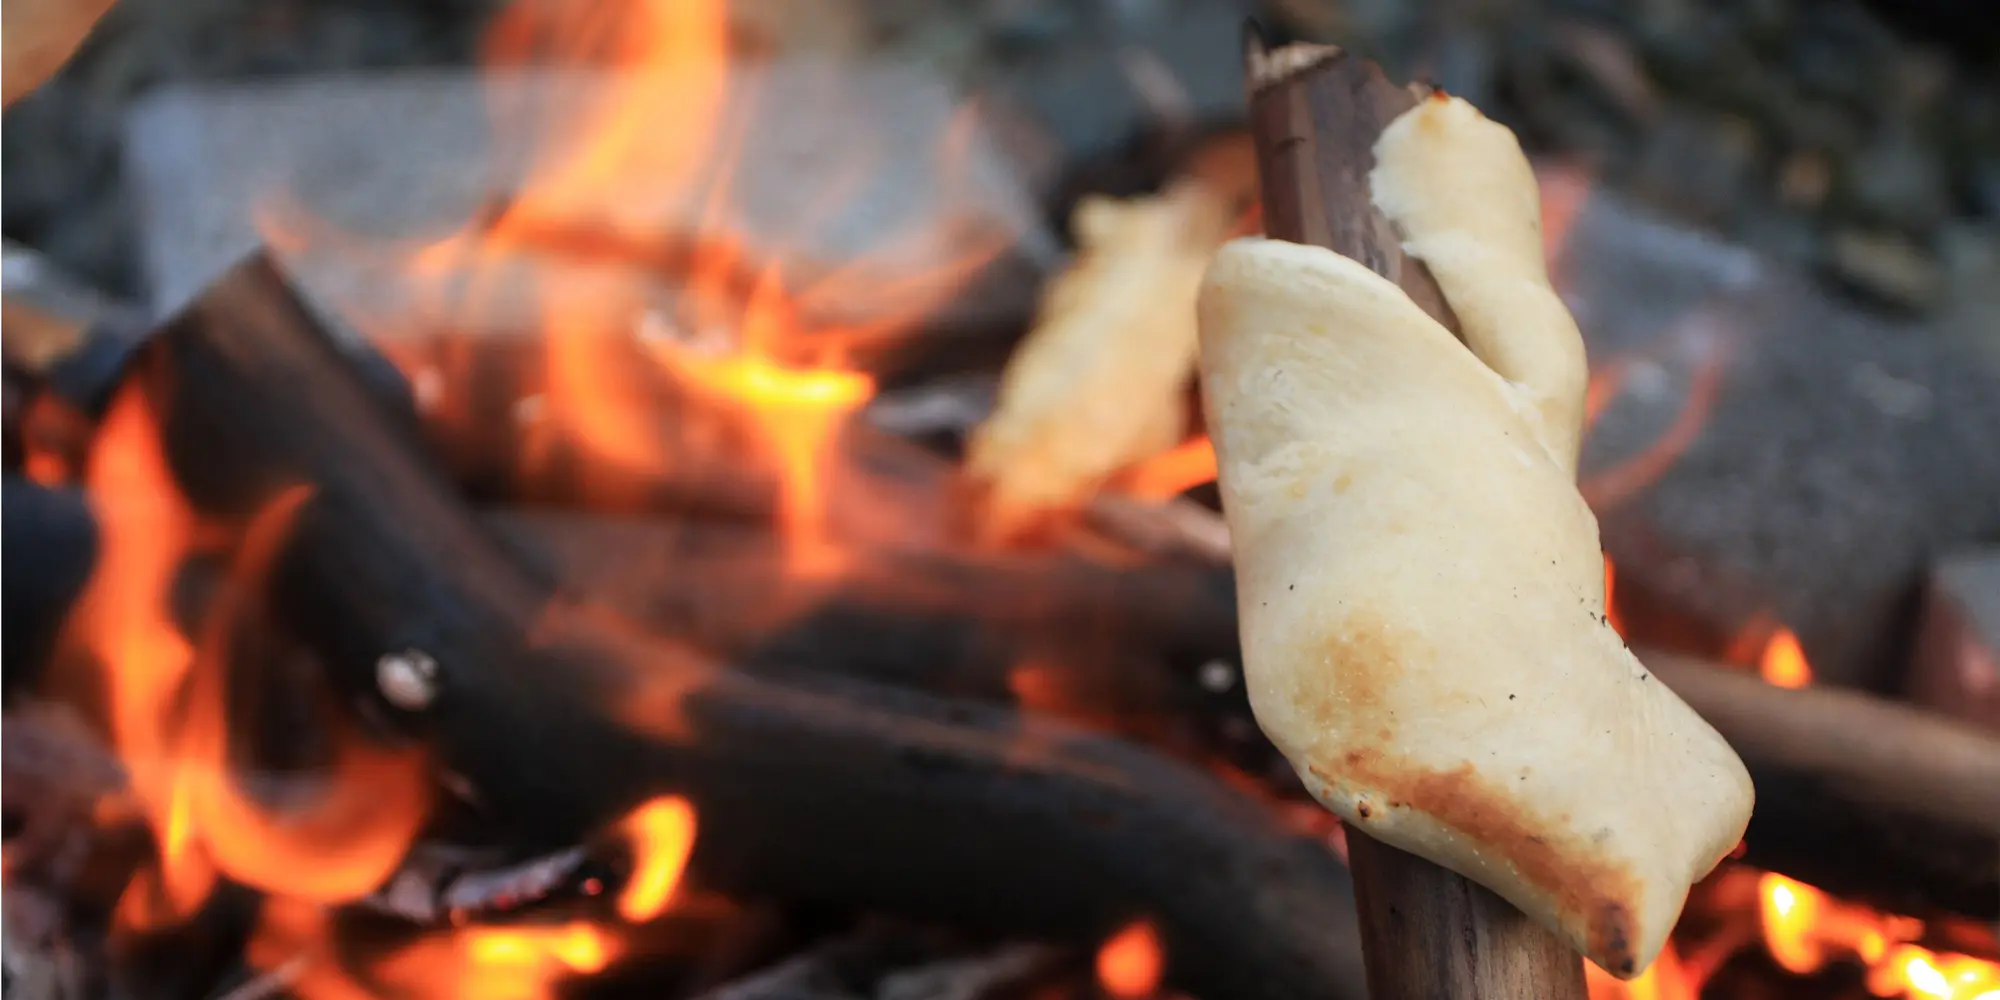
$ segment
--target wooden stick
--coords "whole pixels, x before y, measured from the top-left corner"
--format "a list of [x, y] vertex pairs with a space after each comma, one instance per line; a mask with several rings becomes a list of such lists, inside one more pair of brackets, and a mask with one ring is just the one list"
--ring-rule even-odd
[[[1392, 85], [1373, 64], [1328, 46], [1293, 45], [1270, 49], [1252, 24], [1244, 37], [1251, 124], [1259, 161], [1266, 232], [1270, 237], [1329, 248], [1356, 260], [1400, 285], [1427, 312], [1456, 331], [1456, 320], [1424, 264], [1405, 256], [1390, 222], [1373, 206], [1368, 179], [1375, 145], [1384, 127], [1417, 102], [1413, 92]], [[1580, 959], [1573, 950], [1487, 889], [1443, 867], [1380, 843], [1350, 827], [1347, 835], [1356, 884], [1370, 993], [1374, 1000], [1436, 1000], [1441, 997], [1492, 1000], [1579, 1000], [1586, 995]]]

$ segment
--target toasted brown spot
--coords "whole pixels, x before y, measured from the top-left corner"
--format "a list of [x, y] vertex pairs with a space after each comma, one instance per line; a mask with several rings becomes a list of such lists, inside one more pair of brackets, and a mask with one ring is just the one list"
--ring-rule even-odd
[[1345, 493], [1353, 484], [1354, 478], [1352, 472], [1343, 472], [1333, 481], [1332, 490], [1336, 495]]
[[1337, 776], [1311, 766], [1314, 777], [1333, 785], [1341, 779], [1382, 794], [1398, 807], [1406, 806], [1428, 816], [1511, 863], [1525, 880], [1551, 896], [1560, 912], [1586, 915], [1586, 945], [1590, 956], [1610, 972], [1629, 976], [1636, 967], [1633, 918], [1625, 902], [1638, 896], [1639, 879], [1634, 871], [1607, 858], [1590, 839], [1543, 830], [1511, 796], [1478, 776], [1469, 762], [1444, 771], [1386, 757], [1381, 753], [1351, 751], [1344, 755], [1345, 773]]
[[1388, 691], [1408, 665], [1432, 654], [1430, 645], [1418, 634], [1395, 626], [1377, 611], [1364, 607], [1355, 609], [1324, 637], [1317, 652], [1325, 659], [1324, 682], [1302, 704], [1321, 731], [1373, 735], [1376, 745], [1352, 747], [1341, 754], [1338, 775], [1310, 766], [1310, 773], [1328, 785], [1367, 789], [1368, 795], [1357, 800], [1356, 815], [1373, 819], [1383, 802], [1391, 809], [1413, 808], [1511, 863], [1525, 881], [1551, 896], [1559, 912], [1584, 915], [1588, 953], [1606, 969], [1622, 976], [1637, 965], [1631, 946], [1636, 934], [1628, 902], [1638, 895], [1639, 879], [1634, 871], [1607, 858], [1600, 842], [1563, 831], [1561, 819], [1543, 824], [1521, 807], [1517, 794], [1478, 775], [1469, 761], [1447, 771], [1418, 765], [1390, 752], [1394, 721], [1384, 708]]
[[1321, 675], [1327, 680], [1306, 706], [1320, 730], [1356, 733], [1373, 730], [1385, 744], [1393, 735], [1383, 710], [1384, 694], [1411, 656], [1429, 649], [1419, 636], [1389, 624], [1379, 612], [1364, 608], [1350, 613], [1339, 626], [1329, 631], [1317, 650], [1327, 669]]

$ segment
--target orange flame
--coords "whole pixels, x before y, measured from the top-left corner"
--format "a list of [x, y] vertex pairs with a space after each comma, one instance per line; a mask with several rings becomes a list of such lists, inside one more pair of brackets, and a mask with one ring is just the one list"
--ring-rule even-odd
[[586, 923], [576, 922], [550, 927], [469, 928], [453, 933], [426, 938], [386, 958], [371, 973], [397, 995], [420, 998], [466, 997], [481, 1000], [548, 1000], [556, 995], [555, 988], [564, 978], [601, 972], [620, 954], [620, 944], [611, 932]]
[[1776, 874], [1764, 873], [1759, 880], [1760, 916], [1766, 947], [1778, 965], [1799, 976], [1815, 973], [1836, 957], [1854, 958], [1868, 968], [1867, 987], [1875, 996], [1911, 1000], [2000, 1000], [2000, 965], [1964, 955], [1934, 953], [1912, 942], [1924, 933], [1922, 921], [1882, 915], [1866, 908], [1834, 900], [1812, 887]]
[[[542, 389], [516, 408], [525, 466], [544, 467], [558, 454], [579, 456], [572, 473], [598, 491], [644, 479], [754, 460], [776, 474], [778, 512], [797, 571], [820, 572], [836, 564], [826, 485], [838, 455], [838, 430], [877, 388], [850, 360], [854, 349], [901, 334], [1005, 249], [1004, 238], [964, 224], [952, 209], [891, 234], [863, 254], [791, 267], [771, 245], [792, 234], [737, 232], [731, 191], [746, 138], [757, 126], [754, 100], [733, 74], [725, 0], [608, 0], [587, 4], [518, 0], [497, 18], [484, 53], [489, 66], [511, 68], [554, 62], [614, 68], [552, 110], [502, 85], [492, 91], [497, 129], [527, 134], [534, 153], [526, 175], [503, 208], [420, 250], [367, 248], [281, 202], [261, 207], [265, 235], [298, 255], [331, 250], [362, 259], [397, 258], [417, 293], [409, 309], [446, 328], [463, 316], [533, 314], [547, 350]], [[426, 413], [443, 420], [469, 395], [445, 383], [475, 375], [445, 344], [425, 350], [387, 351], [409, 371]], [[937, 175], [949, 186], [970, 177], [978, 120], [967, 108], [952, 118], [935, 144]], [[813, 163], [810, 182], [833, 208], [870, 163]], [[411, 320], [359, 301], [346, 304], [349, 317], [387, 342], [397, 323]], [[699, 404], [698, 420], [671, 403], [686, 394]], [[862, 301], [867, 314], [836, 322], [818, 317], [852, 314]]]
[[1185, 442], [1169, 450], [1143, 460], [1120, 474], [1116, 485], [1121, 491], [1142, 499], [1161, 501], [1170, 499], [1192, 488], [1215, 480], [1217, 475], [1217, 461], [1211, 441], [1204, 435]]
[[1622, 638], [1627, 635], [1625, 624], [1615, 602], [1615, 566], [1610, 554], [1606, 552], [1603, 556], [1604, 568], [1604, 606], [1609, 625]]
[[[306, 900], [279, 897], [268, 904], [245, 955], [253, 966], [284, 978], [295, 994], [309, 1000], [359, 1000], [385, 994], [407, 1000], [554, 1000], [564, 980], [602, 972], [630, 950], [627, 927], [579, 921], [550, 926], [464, 927], [422, 937], [371, 963], [359, 974], [351, 973], [336, 956], [328, 907]], [[620, 916], [630, 926], [655, 918], [670, 906], [694, 842], [695, 811], [685, 799], [665, 795], [642, 804], [620, 822], [620, 829], [634, 842], [634, 871], [616, 905]]]
[[1142, 920], [1125, 926], [1102, 945], [1096, 957], [1096, 973], [1099, 984], [1107, 994], [1126, 1000], [1151, 996], [1159, 989], [1163, 968], [1163, 950], [1156, 931], [1150, 922]]
[[1788, 629], [1779, 628], [1770, 638], [1760, 658], [1759, 673], [1765, 681], [1775, 686], [1787, 688], [1801, 688], [1810, 684], [1813, 675], [1796, 635]]
[[103, 555], [69, 623], [69, 633], [101, 668], [108, 697], [110, 734], [158, 841], [158, 869], [134, 880], [118, 904], [119, 925], [140, 930], [184, 918], [202, 902], [219, 874], [269, 892], [328, 902], [355, 898], [371, 890], [393, 869], [426, 813], [422, 768], [413, 755], [376, 749], [344, 732], [314, 795], [274, 812], [240, 791], [234, 780], [222, 684], [231, 630], [311, 493], [302, 487], [283, 491], [252, 519], [236, 547], [229, 580], [204, 624], [199, 643], [190, 643], [168, 613], [168, 600], [182, 559], [205, 533], [177, 492], [161, 451], [149, 403], [140, 392], [128, 391], [116, 400], [107, 415], [85, 476], [103, 533]]
[[633, 843], [634, 857], [633, 871], [618, 901], [618, 911], [625, 921], [636, 924], [650, 920], [663, 911], [672, 899], [693, 849], [696, 826], [694, 809], [685, 799], [669, 796], [652, 800], [639, 807], [622, 826]]
[[[620, 225], [602, 212], [605, 194], [638, 177], [684, 191], [700, 191], [715, 161], [729, 74], [727, 8], [722, 2], [639, 1], [575, 6], [559, 14], [544, 3], [519, 3], [502, 18], [490, 41], [491, 63], [510, 66], [546, 49], [622, 68], [610, 88], [574, 125], [575, 132], [544, 144], [545, 157], [508, 210], [484, 234], [487, 249], [534, 243], [541, 232], [573, 226], [579, 218], [601, 225]], [[692, 336], [693, 347], [663, 335], [642, 338], [673, 373], [705, 392], [744, 406], [773, 448], [781, 467], [783, 521], [808, 557], [823, 556], [818, 483], [823, 453], [841, 419], [873, 394], [867, 376], [835, 369], [800, 371], [777, 360], [776, 351], [804, 331], [773, 263], [760, 273], [733, 331], [722, 309], [743, 266], [741, 251], [713, 233], [699, 234], [713, 245], [692, 263], [683, 313], [674, 325]], [[544, 318], [549, 349], [551, 406], [557, 419], [616, 462], [645, 468], [666, 463], [642, 402], [614, 390], [632, 380], [616, 369], [631, 362], [628, 337], [606, 337], [559, 302], [552, 302]], [[719, 214], [722, 190], [712, 191], [707, 215]], [[625, 233], [625, 237], [643, 242], [655, 234]]]

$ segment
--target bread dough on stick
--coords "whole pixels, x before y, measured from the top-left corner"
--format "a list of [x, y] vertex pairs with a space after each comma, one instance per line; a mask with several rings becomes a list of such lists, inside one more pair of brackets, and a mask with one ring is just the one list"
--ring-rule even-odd
[[1661, 949], [1691, 887], [1741, 839], [1753, 797], [1747, 773], [1725, 740], [1640, 665], [1607, 623], [1597, 523], [1575, 488], [1574, 459], [1584, 384], [1581, 338], [1542, 273], [1532, 176], [1512, 136], [1460, 101], [1426, 100], [1384, 131], [1374, 184], [1415, 254], [1426, 257], [1478, 355], [1422, 311], [1393, 283], [1331, 250], [1249, 238], [1225, 245], [1206, 274], [1199, 305], [1203, 389], [1235, 555], [1246, 678], [1258, 722], [1324, 805], [1371, 836], [1482, 882], [1617, 976], [1638, 975]]
[[1002, 539], [1024, 534], [1054, 513], [1081, 505], [1113, 473], [1172, 446], [1185, 432], [1183, 394], [1197, 354], [1194, 302], [1207, 260], [1226, 235], [1232, 212], [1227, 200], [1201, 180], [1189, 178], [1158, 195], [1121, 200], [1099, 197], [1084, 198], [1072, 216], [1080, 251], [1070, 268], [1052, 280], [1044, 293], [1036, 325], [1007, 364], [995, 413], [971, 435], [966, 464], [968, 479], [982, 489], [985, 534]]
[[38, 87], [65, 64], [81, 45], [115, 0], [6, 0], [0, 8], [5, 23], [0, 23], [0, 37], [4, 37], [4, 58], [0, 60], [4, 82], [4, 104], [8, 106]]

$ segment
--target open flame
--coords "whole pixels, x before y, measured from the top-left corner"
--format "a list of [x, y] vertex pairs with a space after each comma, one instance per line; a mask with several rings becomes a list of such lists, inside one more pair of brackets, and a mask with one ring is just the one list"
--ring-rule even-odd
[[220, 875], [261, 890], [332, 904], [370, 892], [393, 869], [427, 813], [427, 783], [421, 761], [414, 753], [382, 750], [339, 730], [331, 763], [305, 793], [276, 810], [243, 791], [233, 767], [222, 675], [232, 632], [310, 491], [300, 488], [283, 491], [256, 514], [234, 542], [230, 576], [192, 642], [174, 620], [167, 604], [184, 557], [219, 540], [220, 529], [201, 525], [179, 498], [161, 452], [154, 416], [140, 391], [126, 391], [111, 406], [88, 466], [87, 481], [104, 538], [104, 554], [68, 625], [72, 641], [99, 667], [108, 703], [108, 731], [158, 842], [157, 865], [130, 885], [117, 907], [118, 923], [129, 929], [146, 929], [185, 918], [201, 904]]
[[1936, 953], [1913, 943], [1925, 930], [1921, 921], [1880, 915], [1869, 909], [1831, 899], [1812, 887], [1768, 872], [1760, 877], [1758, 888], [1762, 932], [1769, 954], [1785, 969], [1801, 976], [1815, 973], [1837, 956], [1859, 961], [1867, 968], [1867, 990], [1878, 997], [1918, 1000], [2000, 1000], [2000, 965], [1968, 956]]
[[[732, 199], [747, 137], [762, 126], [755, 98], [732, 56], [727, 0], [613, 0], [584, 4], [518, 0], [499, 15], [488, 37], [484, 62], [500, 72], [555, 65], [592, 67], [591, 86], [543, 108], [502, 84], [492, 90], [496, 131], [529, 141], [528, 169], [501, 206], [448, 237], [413, 249], [377, 245], [337, 232], [282, 199], [259, 207], [260, 229], [289, 255], [325, 252], [402, 261], [401, 279], [419, 289], [417, 306], [384, 316], [365, 302], [340, 302], [343, 312], [404, 367], [424, 408], [456, 406], [455, 384], [474, 378], [448, 344], [412, 348], [411, 311], [448, 327], [452, 317], [530, 311], [545, 353], [538, 383], [516, 408], [525, 465], [547, 467], [558, 440], [585, 457], [584, 487], [622, 503], [619, 484], [684, 467], [762, 466], [777, 482], [776, 509], [794, 571], [817, 574], [840, 566], [829, 504], [840, 427], [876, 393], [875, 380], [852, 359], [856, 350], [900, 336], [1006, 248], [1003, 237], [983, 237], [951, 212], [915, 222], [844, 261], [793, 261], [775, 238], [799, 239], [822, 210], [829, 216], [872, 163], [817, 162], [800, 182], [824, 193], [825, 208], [803, 213], [790, 234], [746, 233]], [[968, 106], [939, 135], [934, 156], [938, 176], [949, 186], [967, 176], [978, 120]], [[657, 302], [662, 284], [673, 285], [671, 303]]]
[[[617, 68], [608, 89], [573, 125], [539, 147], [540, 160], [503, 213], [463, 239], [470, 254], [488, 255], [537, 246], [549, 233], [604, 226], [604, 238], [623, 245], [658, 243], [659, 233], [619, 231], [632, 224], [602, 210], [606, 196], [638, 175], [676, 192], [707, 192], [701, 231], [674, 235], [695, 245], [678, 316], [625, 316], [623, 330], [592, 329], [590, 312], [572, 310], [562, 297], [549, 298], [543, 319], [550, 378], [548, 400], [554, 420], [610, 460], [634, 467], [675, 461], [655, 441], [645, 404], [615, 390], [630, 383], [615, 370], [633, 361], [628, 349], [634, 338], [683, 385], [749, 414], [780, 466], [782, 521], [807, 564], [825, 555], [820, 482], [828, 444], [840, 421], [874, 394], [872, 379], [831, 359], [803, 368], [781, 360], [780, 353], [808, 342], [843, 344], [853, 332], [807, 329], [774, 261], [759, 266], [716, 222], [727, 199], [727, 128], [745, 125], [723, 121], [730, 73], [727, 4], [718, 1], [626, 0], [556, 9], [548, 3], [522, 2], [503, 13], [489, 40], [489, 65], [508, 68], [541, 54]], [[737, 303], [737, 279], [747, 271], [756, 274], [747, 301]]]
[[[567, 108], [559, 121], [501, 121], [502, 126], [539, 128], [532, 169], [504, 205], [448, 237], [416, 248], [365, 245], [280, 204], [259, 214], [267, 238], [290, 253], [328, 240], [336, 250], [393, 258], [434, 301], [424, 315], [448, 317], [479, 298], [520, 292], [523, 257], [615, 258], [672, 274], [680, 286], [671, 308], [644, 308], [646, 295], [618, 284], [549, 283], [532, 294], [544, 350], [538, 394], [518, 406], [528, 450], [558, 435], [610, 466], [665, 470], [688, 455], [654, 398], [665, 384], [687, 403], [747, 426], [778, 485], [777, 512], [793, 570], [810, 574], [839, 566], [839, 542], [828, 521], [828, 477], [842, 423], [875, 393], [874, 379], [849, 361], [853, 351], [906, 330], [1004, 247], [996, 244], [912, 266], [938, 233], [906, 234], [881, 246], [893, 267], [858, 259], [823, 263], [814, 272], [752, 245], [729, 222], [730, 183], [750, 101], [732, 93], [727, 4], [721, 0], [622, 0], [584, 5], [521, 0], [496, 19], [486, 56], [497, 69], [551, 61], [611, 68], [587, 106]], [[203, 523], [177, 493], [145, 396], [128, 391], [104, 422], [85, 478], [104, 529], [104, 556], [71, 622], [76, 644], [103, 668], [109, 731], [159, 846], [157, 864], [132, 882], [117, 906], [120, 929], [140, 933], [190, 918], [224, 878], [268, 895], [247, 955], [252, 965], [300, 997], [552, 997], [565, 979], [598, 972], [637, 949], [639, 928], [669, 910], [696, 840], [696, 810], [672, 795], [645, 803], [620, 823], [634, 862], [609, 916], [546, 926], [465, 926], [427, 934], [377, 958], [356, 958], [335, 945], [340, 907], [373, 891], [395, 870], [429, 815], [427, 763], [415, 751], [385, 750], [337, 724], [326, 763], [278, 808], [238, 787], [222, 679], [232, 624], [249, 611], [294, 519], [314, 498], [306, 487], [280, 493], [239, 530]], [[167, 609], [184, 558], [213, 551], [232, 553], [229, 584], [199, 627], [184, 630]], [[614, 208], [635, 179], [696, 206], [693, 220], [668, 231]], [[385, 347], [407, 373], [422, 407], [438, 404], [452, 351]], [[974, 119], [962, 114], [938, 143], [945, 171], [969, 149]], [[854, 302], [864, 288], [873, 311], [836, 324], [823, 301]], [[386, 334], [400, 318], [367, 312], [349, 316], [370, 333]], [[839, 177], [821, 175], [813, 183], [838, 193]]]
[[639, 927], [671, 907], [693, 845], [696, 818], [691, 805], [679, 797], [665, 796], [643, 803], [619, 824], [634, 851], [633, 871], [616, 905], [622, 923], [576, 920], [551, 925], [467, 926], [430, 934], [402, 946], [356, 971], [338, 958], [333, 947], [332, 908], [308, 900], [282, 897], [268, 902], [246, 954], [251, 965], [280, 980], [304, 1000], [356, 1000], [390, 995], [401, 1000], [554, 1000], [564, 980], [599, 973], [634, 950]]

